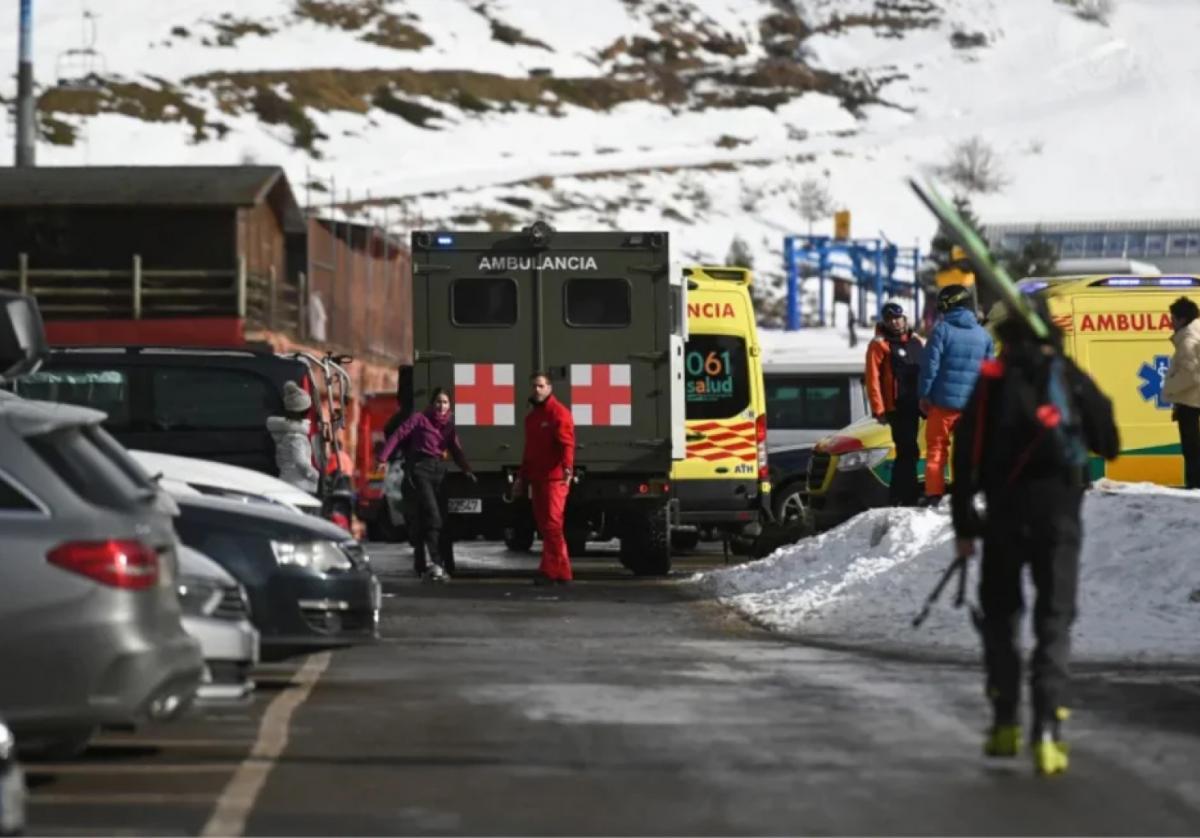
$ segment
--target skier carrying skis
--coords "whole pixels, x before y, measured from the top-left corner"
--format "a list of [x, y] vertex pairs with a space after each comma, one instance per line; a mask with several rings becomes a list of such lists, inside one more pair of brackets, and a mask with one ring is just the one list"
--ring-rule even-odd
[[[1065, 772], [1068, 762], [1062, 726], [1068, 715], [1066, 710], [1070, 627], [1075, 617], [1081, 534], [1080, 510], [1087, 481], [1088, 451], [1113, 460], [1120, 449], [1111, 403], [1088, 376], [1063, 354], [1061, 333], [1054, 327], [1043, 299], [1031, 301], [1050, 334], [1040, 341], [1026, 318], [1012, 313], [994, 328], [1003, 348], [1000, 357], [986, 362], [955, 432], [952, 511], [958, 557], [973, 555], [976, 539], [983, 537], [980, 595], [987, 694], [993, 707], [993, 723], [983, 746], [987, 756], [1017, 756], [1021, 746], [1019, 715], [1021, 659], [1017, 646], [1022, 609], [1022, 571], [1029, 564], [1036, 592], [1033, 622], [1036, 645], [1031, 664], [1032, 717], [1031, 744], [1036, 772], [1045, 775]], [[981, 520], [974, 505], [976, 492], [983, 491], [987, 510]]]

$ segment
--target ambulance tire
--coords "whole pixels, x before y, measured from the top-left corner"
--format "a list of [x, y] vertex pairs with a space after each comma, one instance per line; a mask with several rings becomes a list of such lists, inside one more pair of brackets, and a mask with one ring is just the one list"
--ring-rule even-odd
[[690, 551], [696, 549], [700, 542], [701, 534], [698, 529], [693, 528], [691, 529], [677, 529], [672, 531], [671, 536], [671, 546], [673, 550], [682, 551]]
[[643, 516], [631, 517], [628, 522], [629, 526], [621, 540], [620, 548], [622, 564], [638, 576], [664, 576], [669, 574], [671, 567], [671, 552], [669, 515], [668, 506], [664, 505]]
[[532, 547], [535, 537], [535, 529], [532, 525], [515, 524], [504, 528], [504, 542], [507, 549], [513, 552], [528, 552]]

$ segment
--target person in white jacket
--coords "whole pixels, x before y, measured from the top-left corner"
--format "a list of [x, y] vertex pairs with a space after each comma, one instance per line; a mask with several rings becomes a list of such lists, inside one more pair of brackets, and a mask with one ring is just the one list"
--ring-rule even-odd
[[1200, 305], [1185, 297], [1180, 297], [1169, 306], [1174, 332], [1171, 339], [1175, 348], [1164, 382], [1162, 393], [1163, 399], [1173, 404], [1172, 418], [1178, 423], [1184, 465], [1185, 488], [1200, 489]]
[[267, 417], [267, 429], [274, 439], [277, 465], [280, 479], [307, 492], [315, 494], [318, 487], [319, 473], [313, 464], [313, 452], [309, 436], [310, 422], [306, 417], [312, 405], [311, 397], [293, 381], [287, 381], [284, 387], [284, 415]]

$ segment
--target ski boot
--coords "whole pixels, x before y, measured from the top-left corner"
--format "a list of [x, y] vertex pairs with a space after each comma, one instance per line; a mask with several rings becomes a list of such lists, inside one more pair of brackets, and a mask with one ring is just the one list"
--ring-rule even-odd
[[984, 754], [989, 757], [1015, 757], [1020, 753], [1022, 733], [1021, 726], [1014, 724], [996, 724], [990, 729], [984, 743]]
[[1016, 707], [1009, 703], [993, 699], [993, 723], [984, 742], [984, 754], [989, 757], [1015, 757], [1020, 753], [1022, 731], [1017, 719]]
[[1031, 744], [1035, 773], [1040, 776], [1050, 776], [1066, 772], [1069, 764], [1067, 744], [1062, 739], [1061, 724], [1070, 717], [1067, 708], [1060, 707], [1055, 710], [1052, 719], [1038, 722], [1034, 729]]

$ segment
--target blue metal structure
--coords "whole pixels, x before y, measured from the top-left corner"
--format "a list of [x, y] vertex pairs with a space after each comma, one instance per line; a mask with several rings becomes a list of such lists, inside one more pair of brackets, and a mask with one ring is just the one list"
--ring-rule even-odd
[[914, 322], [920, 322], [921, 292], [918, 278], [922, 259], [919, 248], [901, 248], [883, 238], [865, 239], [837, 239], [827, 236], [787, 236], [784, 240], [784, 268], [787, 281], [787, 329], [793, 331], [801, 328], [800, 282], [804, 275], [816, 275], [818, 283], [818, 300], [817, 322], [826, 326], [827, 284], [833, 278], [852, 281], [859, 290], [857, 318], [860, 323], [867, 323], [867, 294], [875, 294], [875, 317], [887, 299], [894, 296], [911, 297], [914, 301]]

